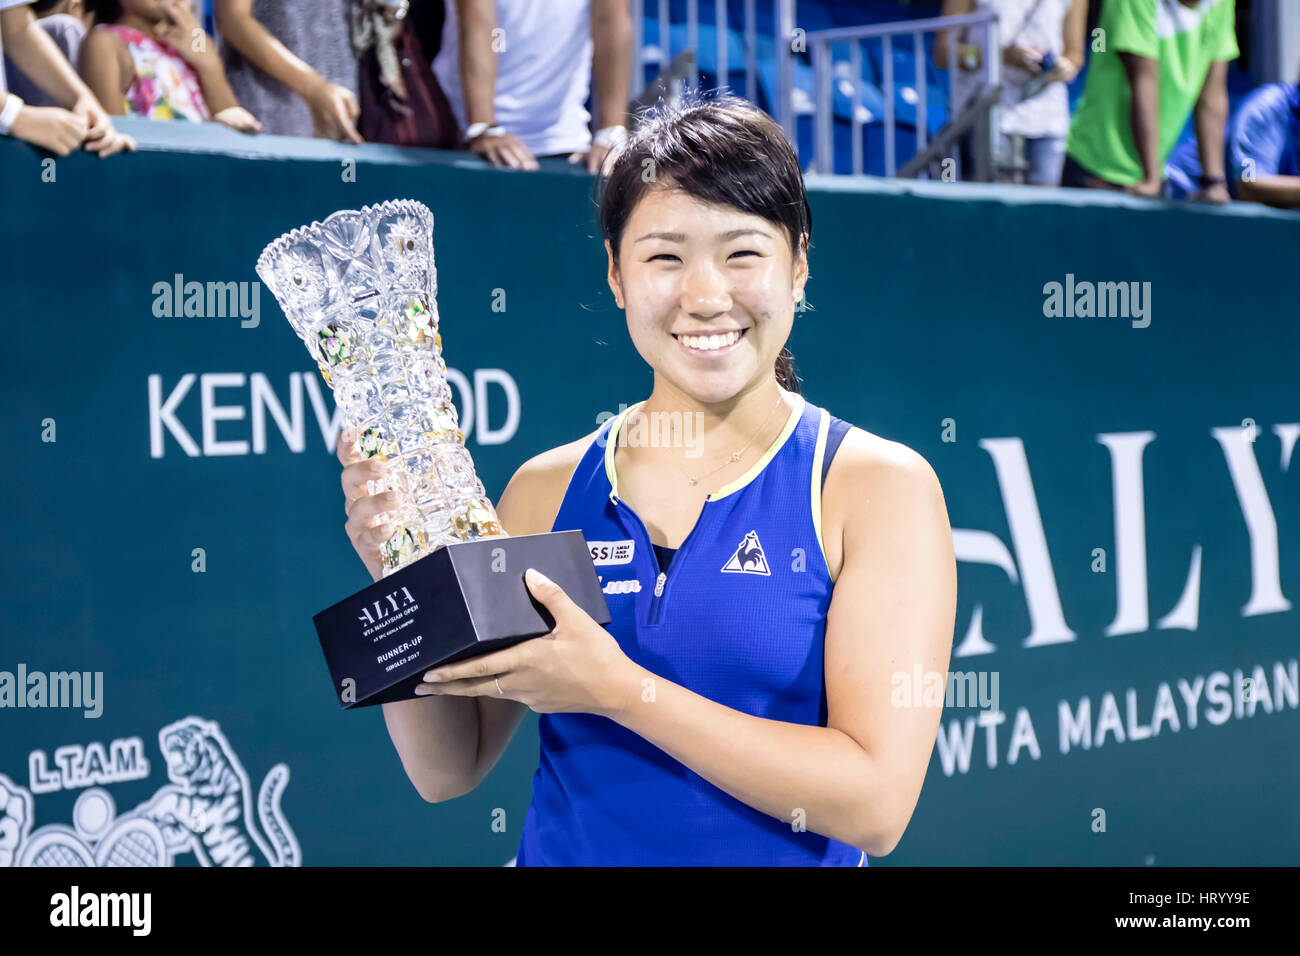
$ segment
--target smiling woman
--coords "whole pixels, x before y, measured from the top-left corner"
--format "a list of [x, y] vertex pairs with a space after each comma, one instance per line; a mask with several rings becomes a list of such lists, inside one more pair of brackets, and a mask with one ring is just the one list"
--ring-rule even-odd
[[[612, 162], [600, 193], [609, 282], [637, 350], [654, 372], [652, 393], [584, 437], [531, 459], [515, 472], [496, 511], [513, 536], [578, 528], [586, 536], [612, 620], [600, 627], [553, 583], [529, 570], [526, 584], [557, 622], [545, 637], [429, 672], [417, 693], [427, 698], [383, 705], [388, 729], [413, 784], [431, 802], [473, 791], [501, 756], [526, 707], [540, 714], [541, 755], [517, 856], [517, 865], [861, 865], [896, 846], [917, 802], [940, 719], [940, 706], [893, 707], [892, 674], [947, 671], [955, 611], [956, 563], [943, 495], [931, 467], [913, 450], [850, 426], [801, 396], [786, 344], [807, 278], [811, 215], [797, 158], [775, 122], [741, 100], [721, 95], [649, 114]], [[367, 482], [383, 475], [378, 460], [354, 461], [350, 443], [340, 443], [351, 539], [376, 578], [387, 495], [367, 495]], [[646, 416], [653, 422], [676, 416], [698, 422], [693, 442], [641, 442]]]
[[[791, 276], [792, 304], [802, 297], [812, 219], [798, 162], [779, 127], [760, 112], [735, 97], [718, 97], [710, 104], [707, 122], [675, 122], [666, 115], [642, 130], [654, 130], [657, 135], [641, 135], [628, 143], [603, 184], [601, 223], [610, 260], [610, 284], [621, 309], [620, 245], [636, 209], [639, 221], [670, 220], [682, 209], [658, 209], [662, 204], [712, 207], [715, 219], [736, 220], [734, 225], [706, 238], [720, 253], [724, 246], [726, 268], [750, 273], [744, 292], [770, 282], [770, 271], [778, 262], [779, 243], [786, 242], [786, 260], [793, 254], [798, 274]], [[683, 266], [683, 250], [693, 237], [697, 246], [702, 236], [691, 237], [675, 227], [634, 231], [628, 254], [638, 263], [658, 262], [666, 272]], [[746, 336], [750, 330], [735, 323], [684, 322], [669, 332], [689, 351], [729, 349], [740, 340], [708, 341], [712, 336]], [[791, 354], [784, 344], [791, 326], [769, 328], [769, 339], [781, 339], [775, 361], [776, 382], [788, 391], [799, 391]], [[630, 326], [636, 347], [653, 367], [634, 328]], [[690, 115], [690, 107], [682, 111], [682, 119]]]

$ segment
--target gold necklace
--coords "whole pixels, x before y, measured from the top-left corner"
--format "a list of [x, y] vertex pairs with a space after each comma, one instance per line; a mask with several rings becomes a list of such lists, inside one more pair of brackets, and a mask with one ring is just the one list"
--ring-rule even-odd
[[[688, 485], [695, 486], [701, 480], [708, 477], [729, 464], [739, 461], [758, 436], [765, 430], [772, 419], [771, 414], [742, 448], [734, 452], [718, 466], [705, 474], [694, 478], [687, 476]], [[783, 397], [779, 395], [777, 405], [773, 411], [777, 410], [784, 404]]]

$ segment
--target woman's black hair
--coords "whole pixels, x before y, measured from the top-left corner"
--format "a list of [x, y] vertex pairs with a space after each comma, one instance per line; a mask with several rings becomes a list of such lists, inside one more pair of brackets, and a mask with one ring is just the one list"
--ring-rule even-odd
[[[637, 117], [638, 123], [598, 186], [600, 228], [611, 246], [617, 267], [620, 238], [636, 204], [657, 183], [670, 181], [672, 186], [703, 202], [731, 207], [784, 227], [796, 257], [803, 242], [810, 242], [812, 217], [799, 160], [781, 128], [772, 118], [747, 101], [725, 92], [709, 98], [689, 90], [678, 103], [660, 104]], [[800, 391], [789, 348], [783, 348], [774, 366], [779, 384], [789, 391]]]
[[124, 13], [120, 0], [85, 0], [85, 7], [93, 16], [93, 23], [98, 24], [113, 24], [119, 21]]

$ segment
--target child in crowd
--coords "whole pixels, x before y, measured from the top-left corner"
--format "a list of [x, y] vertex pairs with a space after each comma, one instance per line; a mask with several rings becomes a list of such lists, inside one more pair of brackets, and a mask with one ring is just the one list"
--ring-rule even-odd
[[238, 104], [227, 81], [215, 47], [183, 0], [86, 0], [97, 24], [81, 45], [80, 72], [109, 113], [163, 119], [179, 119], [199, 122], [214, 120], [246, 133], [259, 131], [260, 123]]

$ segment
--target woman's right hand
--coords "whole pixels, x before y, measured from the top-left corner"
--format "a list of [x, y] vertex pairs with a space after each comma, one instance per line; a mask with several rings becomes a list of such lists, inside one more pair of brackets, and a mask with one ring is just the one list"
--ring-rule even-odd
[[87, 120], [68, 110], [57, 107], [34, 107], [23, 104], [10, 129], [14, 137], [44, 148], [59, 156], [67, 156], [81, 144], [87, 133]]
[[317, 137], [356, 144], [365, 142], [355, 127], [360, 115], [360, 108], [356, 97], [349, 89], [326, 81], [322, 76], [304, 98], [309, 108], [313, 121], [314, 133]]
[[497, 167], [506, 166], [516, 169], [537, 170], [541, 167], [531, 152], [515, 135], [508, 132], [500, 135], [481, 134], [467, 144], [468, 150], [485, 158]]
[[346, 429], [338, 436], [337, 455], [343, 467], [341, 480], [345, 496], [346, 530], [351, 543], [375, 581], [382, 577], [383, 566], [380, 547], [392, 534], [395, 529], [388, 522], [387, 512], [398, 504], [397, 493], [387, 491], [371, 494], [367, 483], [385, 478], [385, 463], [377, 458], [366, 458], [356, 449], [355, 434]]

